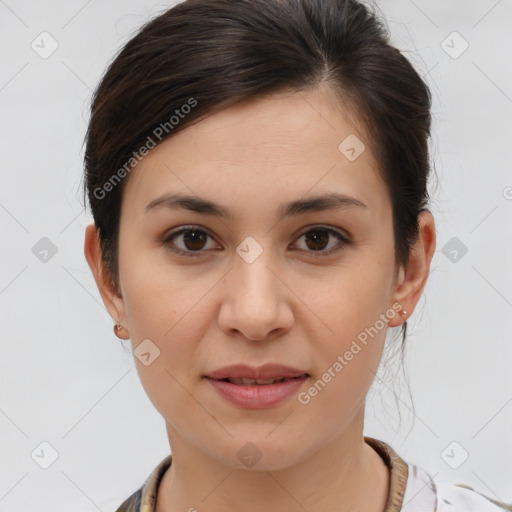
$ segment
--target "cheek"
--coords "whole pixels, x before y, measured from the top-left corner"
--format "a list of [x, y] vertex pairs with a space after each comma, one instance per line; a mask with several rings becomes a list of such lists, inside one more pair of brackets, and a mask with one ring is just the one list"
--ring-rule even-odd
[[314, 320], [315, 330], [309, 332], [309, 337], [314, 340], [317, 377], [320, 381], [317, 386], [319, 402], [344, 411], [351, 402], [355, 407], [357, 402], [363, 399], [370, 386], [379, 365], [388, 327], [387, 323], [395, 314], [389, 303], [391, 273], [388, 261], [379, 261], [371, 256], [361, 257], [359, 262], [349, 269], [341, 269], [319, 295], [310, 296], [311, 308], [322, 321]]
[[200, 293], [185, 295], [179, 288], [174, 290], [160, 280], [153, 282], [147, 278], [143, 285], [138, 285], [134, 279], [132, 288], [128, 286], [125, 300], [130, 329], [130, 337], [136, 366], [140, 381], [149, 399], [162, 416], [167, 419], [175, 418], [181, 415], [187, 417], [194, 414], [194, 401], [187, 390], [191, 389], [191, 378], [197, 379], [197, 349], [199, 342], [204, 336], [205, 316], [201, 309], [201, 303], [197, 304], [200, 298]]
[[[371, 315], [367, 310], [358, 313], [357, 308], [348, 309], [346, 314], [333, 316], [337, 321], [334, 335], [325, 336], [315, 344], [315, 373], [310, 386], [300, 398], [300, 403], [305, 404], [309, 411], [324, 411], [316, 415], [337, 428], [343, 428], [352, 417], [360, 410], [377, 371], [381, 358], [388, 324], [379, 319], [379, 315]], [[319, 429], [326, 426], [319, 425]], [[350, 312], [356, 315], [351, 317]]]
[[135, 243], [127, 244], [120, 258], [120, 271], [123, 293], [123, 302], [132, 340], [135, 345], [145, 338], [153, 339], [159, 344], [172, 342], [175, 338], [175, 334], [181, 330], [183, 325], [190, 323], [190, 317], [193, 317], [206, 285], [200, 278], [194, 277], [193, 269], [188, 269], [178, 265], [172, 265], [161, 256], [165, 253], [165, 248], [140, 249]]
[[210, 304], [204, 290], [210, 290], [215, 283], [215, 276], [198, 276], [194, 269], [176, 265], [156, 263], [141, 252], [137, 254], [135, 249], [131, 256], [124, 260], [125, 267], [122, 275], [125, 311], [133, 350], [135, 355], [139, 344], [148, 339], [155, 344], [160, 352], [159, 363], [178, 377], [192, 370], [193, 357], [197, 346], [212, 319], [205, 309]]
[[326, 338], [330, 337], [336, 343], [344, 344], [355, 338], [367, 328], [371, 327], [389, 307], [392, 267], [385, 263], [375, 261], [372, 256], [362, 254], [357, 262], [332, 274], [319, 293], [309, 295], [313, 309], [325, 325], [324, 329]]

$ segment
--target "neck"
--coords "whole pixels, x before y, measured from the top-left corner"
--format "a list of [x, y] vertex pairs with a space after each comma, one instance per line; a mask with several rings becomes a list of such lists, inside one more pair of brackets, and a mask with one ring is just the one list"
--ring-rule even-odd
[[346, 431], [317, 451], [301, 459], [299, 463], [281, 470], [265, 471], [234, 469], [221, 463], [187, 441], [168, 425], [172, 449], [172, 464], [163, 477], [157, 497], [156, 512], [175, 512], [179, 510], [205, 510], [219, 512], [229, 512], [242, 509], [246, 512], [260, 512], [264, 510], [280, 510], [284, 512], [294, 512], [302, 510], [314, 510], [318, 512], [363, 512], [384, 512], [389, 490], [389, 470], [378, 453], [364, 441], [362, 430]]

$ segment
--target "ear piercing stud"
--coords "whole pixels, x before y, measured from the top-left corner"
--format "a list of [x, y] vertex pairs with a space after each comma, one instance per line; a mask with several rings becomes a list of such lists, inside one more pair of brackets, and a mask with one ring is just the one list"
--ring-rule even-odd
[[113, 329], [115, 334], [118, 338], [122, 339], [120, 335], [119, 336], [119, 332], [123, 327], [121, 325], [116, 323]]

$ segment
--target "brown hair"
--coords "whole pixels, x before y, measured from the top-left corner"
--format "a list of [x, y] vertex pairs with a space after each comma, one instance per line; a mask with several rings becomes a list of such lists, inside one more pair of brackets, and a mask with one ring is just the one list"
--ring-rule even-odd
[[[109, 277], [118, 291], [118, 237], [123, 186], [129, 178], [129, 171], [145, 148], [152, 147], [205, 116], [243, 100], [284, 90], [297, 91], [324, 85], [360, 117], [371, 141], [370, 146], [380, 165], [380, 172], [388, 188], [392, 204], [396, 263], [406, 265], [411, 246], [418, 238], [418, 215], [428, 204], [427, 183], [430, 169], [428, 143], [431, 121], [431, 98], [429, 89], [408, 60], [390, 43], [386, 26], [370, 8], [355, 0], [187, 0], [167, 10], [144, 25], [133, 38], [126, 43], [106, 71], [93, 96], [90, 120], [86, 136], [84, 200], [87, 193], [101, 245], [102, 257]], [[403, 323], [403, 343], [406, 335], [406, 323]]]

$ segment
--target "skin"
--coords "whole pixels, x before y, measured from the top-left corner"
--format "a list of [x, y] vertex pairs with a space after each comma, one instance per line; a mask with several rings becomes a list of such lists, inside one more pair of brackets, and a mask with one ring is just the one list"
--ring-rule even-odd
[[[424, 288], [435, 247], [435, 222], [429, 211], [419, 214], [420, 234], [405, 268], [395, 264], [391, 201], [363, 131], [349, 120], [355, 118], [324, 88], [247, 101], [204, 118], [157, 146], [132, 170], [124, 190], [120, 226], [119, 253], [120, 296], [116, 295], [102, 262], [94, 223], [86, 228], [84, 252], [104, 302], [114, 321], [122, 325], [121, 337], [131, 340], [133, 350], [147, 337], [160, 349], [160, 355], [147, 367], [134, 357], [143, 387], [165, 422], [174, 461], [162, 480], [156, 507], [157, 512], [197, 510], [209, 512], [283, 510], [383, 512], [389, 488], [389, 472], [382, 459], [363, 439], [364, 402], [381, 359], [387, 328], [401, 325], [405, 318], [398, 314], [305, 406], [295, 396], [274, 408], [249, 411], [226, 402], [201, 376], [225, 365], [243, 362], [256, 366], [273, 361], [302, 369], [312, 375], [300, 390], [307, 390], [351, 345], [358, 335], [398, 302], [411, 316]], [[363, 201], [368, 207], [306, 213], [280, 220], [275, 216], [279, 204], [335, 190]], [[145, 205], [165, 192], [190, 194], [215, 201], [233, 210], [233, 219], [221, 219], [194, 212], [157, 208], [145, 213]], [[190, 225], [211, 235], [199, 243], [189, 243], [181, 235], [174, 239], [174, 247], [201, 255], [194, 257], [181, 256], [159, 242], [173, 229]], [[365, 142], [366, 150], [352, 162], [337, 147], [351, 132]], [[348, 237], [351, 243], [341, 246], [335, 235], [321, 239], [317, 246], [303, 235], [320, 224]], [[264, 251], [250, 264], [235, 251], [248, 235], [254, 238]], [[245, 467], [236, 455], [250, 441], [263, 455], [252, 468]], [[340, 251], [320, 256], [340, 246]]]

